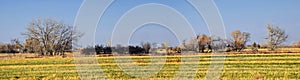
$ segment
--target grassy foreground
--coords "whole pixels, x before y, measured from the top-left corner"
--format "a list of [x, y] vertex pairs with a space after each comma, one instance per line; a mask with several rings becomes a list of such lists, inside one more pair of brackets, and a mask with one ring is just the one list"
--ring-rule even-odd
[[[300, 79], [300, 54], [290, 53], [288, 54], [227, 54], [222, 71], [221, 75], [219, 79], [240, 79], [244, 80], [263, 79], [278, 79], [282, 80], [291, 79]], [[83, 70], [77, 70], [74, 59], [72, 58], [38, 58], [34, 59], [6, 59], [0, 60], [0, 79], [24, 79], [29, 80], [50, 79], [80, 79], [77, 71], [85, 71]], [[180, 56], [154, 57], [151, 58], [155, 59], [159, 59], [166, 58], [166, 62], [159, 62], [154, 64], [159, 65], [160, 63], [164, 67], [156, 74], [147, 79], [173, 79], [176, 75], [179, 70], [179, 65], [190, 64], [197, 65], [197, 71], [194, 78], [201, 79], [205, 79], [206, 74], [210, 64], [211, 59], [211, 55], [198, 55], [196, 61], [181, 63], [181, 58], [190, 58], [187, 56]], [[120, 60], [113, 57], [98, 57], [97, 60], [100, 65], [95, 65], [102, 68], [102, 70], [105, 74], [101, 76], [99, 74], [91, 77], [105, 77], [109, 79], [144, 79], [142, 78], [138, 78], [125, 73], [118, 65], [114, 60]], [[140, 66], [145, 66], [149, 65], [150, 57], [144, 56], [138, 56], [130, 57], [121, 57], [122, 59], [127, 60], [132, 57], [134, 63]], [[142, 71], [148, 72], [155, 71], [151, 68], [148, 68]], [[125, 60], [122, 64], [128, 65], [132, 64]], [[86, 71], [94, 71], [92, 68]], [[187, 70], [187, 74], [191, 71]]]

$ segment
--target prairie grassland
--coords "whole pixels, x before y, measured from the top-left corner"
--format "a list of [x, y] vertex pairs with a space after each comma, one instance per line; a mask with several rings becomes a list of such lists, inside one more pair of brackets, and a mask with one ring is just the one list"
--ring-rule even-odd
[[[275, 51], [272, 52], [276, 52], [285, 52], [298, 53], [300, 52], [300, 48], [279, 48]], [[272, 51], [267, 50], [269, 49], [263, 48], [265, 49], [262, 48], [260, 49], [257, 50], [259, 51], [266, 52], [270, 52]], [[247, 48], [244, 50], [242, 51], [251, 51], [251, 48], [247, 47], [249, 48]]]
[[[300, 53], [285, 53], [283, 54], [230, 54], [226, 55], [226, 57], [221, 74], [220, 79], [248, 79], [246, 80], [253, 79], [300, 79]], [[140, 66], [147, 66], [151, 62], [150, 58], [155, 59], [159, 59], [166, 58], [165, 62], [158, 62], [154, 65], [164, 65], [158, 73], [151, 76], [147, 79], [173, 79], [176, 75], [179, 70], [180, 65], [190, 64], [197, 65], [197, 71], [194, 78], [201, 79], [205, 79], [208, 69], [212, 59], [211, 55], [207, 54], [198, 55], [196, 60], [191, 60], [191, 62], [187, 62], [183, 63], [181, 61], [182, 58], [188, 58], [192, 56], [152, 56], [154, 57], [149, 56], [117, 57], [97, 57], [98, 64], [93, 64], [101, 68], [104, 74], [103, 76], [98, 75], [90, 76], [93, 77], [105, 77], [109, 79], [144, 79], [142, 78], [138, 78], [132, 75], [128, 74], [121, 69], [116, 62], [116, 60], [125, 60], [120, 64], [131, 65], [132, 63], [126, 60], [132, 59], [134, 63]], [[84, 71], [86, 70], [77, 70], [74, 58], [35, 58], [33, 59], [4, 59], [0, 60], [0, 79], [28, 79], [32, 80], [45, 79], [80, 79], [78, 72]], [[157, 68], [147, 68], [142, 71], [149, 72], [153, 71]], [[189, 74], [190, 70], [185, 70], [186, 74]], [[93, 66], [88, 64], [84, 66]], [[93, 71], [93, 69], [89, 69], [88, 71]]]

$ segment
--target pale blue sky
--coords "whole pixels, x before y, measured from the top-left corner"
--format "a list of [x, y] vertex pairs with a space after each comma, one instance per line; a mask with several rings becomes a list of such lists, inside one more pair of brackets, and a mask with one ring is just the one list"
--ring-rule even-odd
[[[251, 42], [255, 41], [260, 43], [264, 42], [263, 36], [267, 33], [265, 26], [266, 22], [267, 23], [278, 25], [285, 30], [286, 30], [290, 37], [287, 43], [288, 44], [292, 41], [300, 40], [300, 35], [298, 31], [300, 26], [300, 8], [300, 0], [214, 0], [221, 13], [226, 28], [227, 34], [234, 30], [239, 30], [251, 33]], [[62, 20], [66, 23], [72, 25], [76, 16], [77, 12], [80, 7], [82, 0], [1, 0], [0, 3], [0, 42], [4, 43], [8, 43], [12, 38], [18, 38], [23, 41], [24, 36], [20, 35], [21, 32], [25, 32], [28, 24], [33, 18], [45, 18], [50, 17]], [[208, 30], [200, 15], [196, 11], [187, 1], [183, 0], [117, 0], [108, 8], [100, 22], [99, 26], [96, 33], [96, 43], [105, 43], [109, 39], [114, 25], [123, 14], [128, 10], [138, 5], [149, 3], [158, 3], [166, 5], [172, 7], [176, 9], [185, 16], [194, 28], [197, 34], [203, 33], [208, 34]], [[132, 38], [132, 43], [137, 44], [141, 41], [148, 41], [155, 42], [170, 41], [171, 44], [176, 45], [177, 41], [173, 40], [177, 38], [164, 28], [158, 26], [150, 27], [152, 28], [146, 26], [137, 31]], [[141, 35], [142, 32], [145, 35]]]

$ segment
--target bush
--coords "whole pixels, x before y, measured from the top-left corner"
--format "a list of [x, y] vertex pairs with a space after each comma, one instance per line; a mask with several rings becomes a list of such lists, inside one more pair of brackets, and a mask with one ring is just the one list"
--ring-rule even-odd
[[112, 48], [110, 47], [104, 47], [101, 45], [97, 45], [96, 44], [95, 49], [97, 55], [100, 54], [112, 54]]
[[94, 55], [95, 53], [95, 48], [93, 47], [86, 47], [88, 48], [84, 48], [80, 50], [81, 54], [88, 55]]

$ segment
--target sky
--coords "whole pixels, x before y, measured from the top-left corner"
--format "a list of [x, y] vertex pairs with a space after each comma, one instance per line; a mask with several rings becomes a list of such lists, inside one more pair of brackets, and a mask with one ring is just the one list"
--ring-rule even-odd
[[[225, 27], [228, 38], [230, 38], [230, 32], [235, 30], [239, 30], [243, 32], [247, 32], [251, 33], [251, 41], [248, 43], [256, 42], [263, 43], [266, 41], [264, 37], [267, 33], [265, 26], [267, 24], [273, 24], [279, 26], [286, 31], [289, 36], [288, 41], [284, 44], [289, 44], [293, 41], [296, 41], [300, 39], [300, 35], [298, 31], [300, 26], [300, 8], [300, 0], [214, 0], [217, 7], [218, 8], [224, 22]], [[21, 35], [22, 32], [26, 32], [27, 25], [35, 18], [53, 18], [64, 21], [66, 24], [73, 25], [76, 18], [77, 13], [83, 1], [84, 0], [0, 0], [0, 43], [9, 43], [12, 38], [16, 38], [24, 42], [24, 39], [27, 37]], [[210, 35], [207, 27], [201, 16], [197, 12], [195, 8], [185, 0], [116, 0], [105, 12], [100, 20], [97, 28], [95, 34], [95, 40], [97, 44], [104, 44], [110, 39], [114, 26], [124, 13], [133, 8], [140, 5], [150, 3], [156, 3], [166, 5], [175, 9], [183, 15], [188, 21], [192, 26], [196, 33], [197, 34], [205, 34]], [[164, 42], [169, 42], [170, 45], [174, 46], [179, 44], [177, 40], [175, 35], [169, 30], [160, 25], [144, 25], [143, 27], [134, 32], [130, 39], [130, 43], [136, 45], [140, 45], [138, 44], [145, 41], [161, 43]]]

